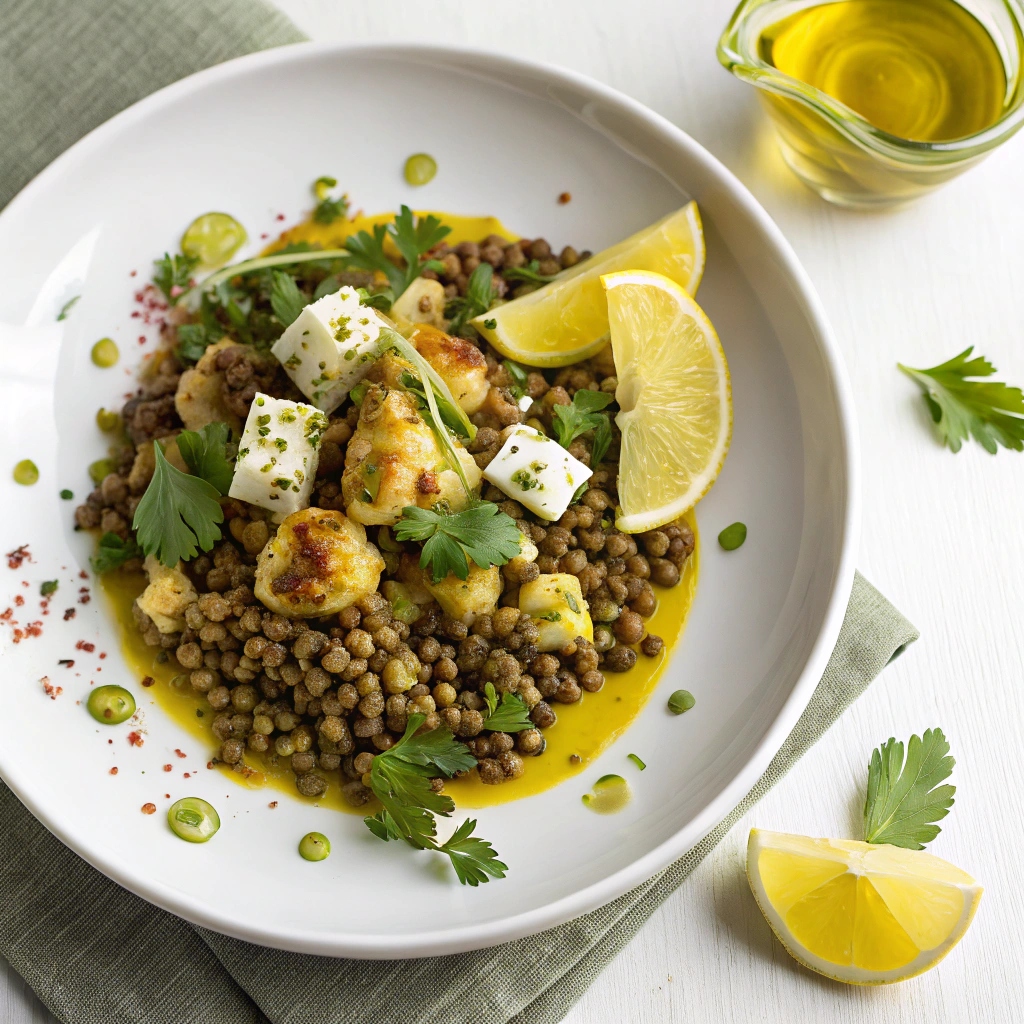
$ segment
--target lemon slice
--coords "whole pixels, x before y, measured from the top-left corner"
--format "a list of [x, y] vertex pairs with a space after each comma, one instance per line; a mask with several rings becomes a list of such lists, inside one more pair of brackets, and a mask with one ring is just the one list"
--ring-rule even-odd
[[858, 841], [821, 839], [752, 829], [748, 840], [747, 875], [758, 905], [778, 938], [794, 958], [807, 967], [836, 980], [853, 984], [882, 984], [913, 977], [936, 965], [964, 935], [978, 906], [983, 890], [966, 872], [929, 853]]
[[181, 241], [181, 249], [184, 254], [198, 259], [201, 266], [211, 269], [225, 265], [237, 251], [247, 241], [247, 234], [243, 225], [230, 215], [222, 212], [211, 212], [197, 217], [186, 230]]
[[615, 420], [622, 433], [618, 483], [620, 514], [615, 527], [626, 533], [643, 532], [671, 522], [694, 506], [711, 487], [723, 464], [731, 439], [732, 417], [731, 390], [728, 365], [715, 329], [695, 301], [677, 284], [661, 274], [642, 271], [628, 271], [603, 276], [618, 385], [615, 396], [621, 410]]
[[645, 269], [665, 274], [692, 295], [696, 293], [704, 269], [705, 249], [700, 217], [694, 201], [683, 208], [560, 274], [556, 280], [533, 292], [499, 306], [471, 321], [472, 325], [505, 356], [528, 365], [542, 367], [566, 366], [595, 354], [607, 341], [609, 325], [600, 276], [625, 269]]

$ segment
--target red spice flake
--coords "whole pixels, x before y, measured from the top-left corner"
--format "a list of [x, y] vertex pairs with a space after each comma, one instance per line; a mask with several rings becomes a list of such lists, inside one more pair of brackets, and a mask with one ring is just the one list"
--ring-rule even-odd
[[110, 775], [117, 775], [118, 773], [118, 768], [115, 766], [110, 769], [109, 772]]
[[144, 744], [144, 737], [139, 731], [135, 730], [130, 732], [127, 738], [130, 745], [137, 747], [142, 747]]
[[109, 739], [108, 737], [108, 744], [113, 744], [113, 739]]
[[95, 650], [95, 644], [83, 640], [79, 640], [76, 644], [76, 649], [91, 653]]
[[164, 796], [165, 799], [170, 799], [170, 795], [169, 793], [165, 793]]
[[180, 758], [184, 758], [187, 756], [183, 751], [176, 747], [174, 753]]
[[21, 585], [27, 589], [30, 585], [29, 581], [25, 580], [21, 580]]
[[172, 764], [167, 764], [163, 765], [163, 771], [168, 772], [172, 771]]
[[142, 677], [141, 684], [144, 687], [152, 687], [155, 683], [155, 679], [151, 676], [147, 676]]
[[283, 221], [286, 219], [284, 214], [282, 213], [278, 213], [280, 214], [277, 214], [275, 219], [278, 221]]
[[13, 610], [10, 606], [0, 613], [0, 620], [5, 621], [10, 621], [13, 615]]
[[150, 802], [146, 802], [141, 808], [142, 813], [148, 815], [154, 814], [156, 810], [156, 805]]
[[263, 232], [265, 233], [261, 233], [260, 238], [262, 239], [266, 239], [269, 237], [269, 233]]
[[68, 621], [74, 618], [76, 614], [76, 608], [66, 608], [63, 614], [63, 620]]
[[23, 606], [25, 603], [24, 597], [20, 594], [15, 596], [14, 601], [15, 605], [19, 607]]
[[137, 270], [131, 270], [130, 272], [130, 276], [133, 277], [137, 276]]
[[143, 345], [145, 344], [147, 339], [145, 335], [139, 335], [138, 338], [138, 343], [139, 345]]
[[570, 193], [566, 191], [559, 194], [557, 200], [559, 204], [564, 205], [570, 202], [572, 197]]
[[63, 688], [59, 686], [55, 686], [50, 682], [49, 677], [43, 676], [40, 681], [47, 696], [49, 696], [51, 700], [55, 700], [57, 696], [63, 693]]
[[214, 764], [212, 760], [208, 761], [206, 767], [211, 770], [214, 768]]
[[89, 577], [87, 572], [84, 569], [79, 571], [79, 578], [84, 579], [88, 579]]
[[59, 659], [58, 664], [65, 667], [69, 669], [73, 667], [76, 662], [72, 659]]
[[92, 600], [88, 594], [83, 594], [79, 599], [78, 603], [83, 605], [87, 605]]
[[98, 656], [101, 660], [106, 658], [107, 656], [107, 652], [100, 652]]
[[276, 801], [271, 801], [267, 806], [271, 809], [275, 809], [278, 805], [278, 801], [274, 800]]
[[18, 569], [26, 560], [30, 562], [34, 561], [30, 552], [28, 544], [24, 544], [7, 553], [8, 567], [12, 569]]
[[21, 642], [25, 637], [25, 632], [21, 629], [17, 628], [13, 630], [13, 643], [17, 644]]
[[183, 772], [183, 778], [187, 779], [191, 778], [191, 773], [187, 772]]

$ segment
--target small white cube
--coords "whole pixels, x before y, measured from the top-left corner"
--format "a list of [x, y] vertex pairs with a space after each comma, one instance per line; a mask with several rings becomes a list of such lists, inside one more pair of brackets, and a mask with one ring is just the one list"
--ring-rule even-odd
[[308, 405], [257, 393], [250, 408], [237, 455], [229, 496], [270, 510], [278, 522], [294, 512], [307, 508], [316, 473], [320, 443], [329, 421], [324, 413]]
[[329, 413], [342, 403], [350, 391], [367, 373], [375, 358], [377, 338], [384, 323], [372, 308], [363, 306], [355, 289], [343, 286], [338, 292], [327, 295], [305, 307], [274, 345], [271, 350], [300, 391], [320, 410]]
[[533, 427], [522, 425], [513, 430], [496, 456], [482, 473], [484, 478], [543, 519], [554, 521], [560, 518], [570, 504], [577, 489], [594, 474], [592, 470], [571, 455], [555, 441]]

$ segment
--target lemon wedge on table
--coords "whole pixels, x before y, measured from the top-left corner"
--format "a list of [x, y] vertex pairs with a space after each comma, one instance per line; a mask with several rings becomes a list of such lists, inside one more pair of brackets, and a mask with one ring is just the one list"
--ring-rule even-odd
[[675, 282], [660, 274], [642, 271], [626, 271], [603, 276], [617, 380], [616, 398], [621, 410], [615, 418], [622, 435], [618, 484], [620, 511], [615, 527], [626, 533], [644, 532], [673, 521], [696, 504], [714, 483], [728, 451], [732, 426], [731, 384], [726, 357], [713, 326], [693, 298]]
[[609, 327], [607, 310], [601, 287], [601, 275], [629, 269], [649, 270], [665, 274], [691, 295], [696, 293], [704, 269], [705, 251], [701, 221], [694, 201], [685, 207], [562, 273], [555, 280], [533, 292], [496, 307], [470, 322], [505, 357], [536, 367], [565, 366], [590, 357], [606, 345]]
[[911, 978], [936, 965], [965, 934], [980, 901], [982, 889], [967, 873], [930, 853], [859, 841], [821, 839], [752, 829], [748, 840], [747, 875], [756, 900], [773, 931], [793, 957], [808, 968], [839, 981], [855, 984], [882, 984]]

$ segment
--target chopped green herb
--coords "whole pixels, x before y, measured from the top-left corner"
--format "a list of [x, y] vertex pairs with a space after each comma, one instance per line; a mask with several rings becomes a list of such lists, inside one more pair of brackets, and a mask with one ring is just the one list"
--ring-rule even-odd
[[67, 319], [72, 309], [82, 296], [76, 295], [67, 301], [62, 307], [56, 318], [58, 322]]
[[192, 275], [198, 265], [198, 257], [180, 254], [173, 256], [166, 253], [161, 259], [155, 261], [156, 271], [153, 276], [153, 281], [168, 301], [173, 301], [189, 286]]
[[483, 320], [483, 326], [489, 330], [494, 330], [497, 325], [497, 320], [492, 318]]
[[186, 561], [197, 555], [199, 549], [208, 552], [221, 537], [220, 523], [225, 519], [219, 502], [217, 489], [204, 479], [181, 472], [167, 461], [159, 442], [154, 441], [155, 468], [153, 476], [136, 510], [133, 522], [139, 544], [146, 555], [155, 555], [165, 566], [174, 567], [180, 559]]
[[69, 489], [62, 489], [59, 493], [60, 498], [63, 500], [73, 500], [74, 496], [73, 492]]
[[176, 353], [181, 361], [187, 364], [198, 362], [203, 356], [210, 345], [220, 340], [224, 335], [223, 329], [218, 325], [211, 325], [203, 323], [180, 324], [177, 328], [177, 342]]
[[747, 528], [745, 524], [741, 522], [735, 522], [722, 530], [718, 536], [718, 541], [720, 545], [724, 550], [729, 551], [735, 550], [742, 546], [746, 539], [747, 535]]
[[44, 581], [40, 587], [40, 595], [47, 598], [57, 592], [59, 585], [59, 581], [55, 579], [55, 580]]
[[108, 532], [103, 534], [99, 541], [95, 555], [90, 558], [91, 567], [96, 574], [103, 574], [119, 568], [128, 560], [142, 556], [142, 551], [132, 538], [125, 540], [113, 532]]
[[395, 537], [400, 541], [424, 541], [419, 565], [430, 570], [433, 581], [438, 583], [451, 573], [463, 581], [468, 577], [470, 560], [483, 569], [506, 563], [521, 552], [521, 536], [516, 522], [490, 502], [479, 502], [453, 514], [448, 507], [440, 503], [430, 510], [411, 505], [403, 509], [402, 517], [394, 527]]
[[915, 369], [897, 363], [901, 370], [921, 387], [924, 399], [941, 439], [954, 453], [959, 451], [963, 442], [972, 437], [990, 453], [995, 454], [999, 445], [1018, 452], [1024, 449], [1024, 395], [1020, 389], [998, 382], [974, 379], [988, 377], [996, 372], [995, 367], [983, 356], [970, 358], [973, 350], [971, 346], [946, 362], [927, 369]]
[[274, 270], [270, 272], [273, 282], [270, 295], [270, 303], [276, 317], [286, 327], [290, 326], [297, 318], [307, 303], [305, 298], [297, 286], [293, 277], [285, 271]]
[[669, 697], [668, 704], [668, 708], [673, 714], [680, 715], [692, 709], [695, 705], [695, 699], [689, 691], [685, 690], [677, 690]]
[[488, 311], [497, 293], [493, 281], [493, 267], [488, 262], [481, 262], [470, 275], [465, 296], [458, 296], [449, 300], [445, 307], [445, 317], [449, 319], [448, 332], [457, 336], [470, 320]]
[[339, 197], [332, 197], [329, 191], [337, 186], [337, 181], [333, 177], [323, 176], [315, 181], [312, 188], [315, 197], [318, 201], [313, 213], [313, 221], [322, 224], [330, 224], [346, 215], [348, 208], [348, 202], [347, 195], [343, 194]]
[[483, 729], [499, 732], [518, 732], [535, 727], [529, 716], [529, 709], [524, 700], [516, 694], [507, 692], [502, 694], [500, 704], [495, 688], [491, 682], [486, 682], [484, 698], [489, 712], [483, 723]]
[[627, 758], [635, 764], [640, 771], [645, 770], [646, 766], [645, 762], [640, 757], [634, 753], [628, 753]]
[[940, 728], [927, 730], [922, 737], [912, 735], [907, 746], [904, 764], [904, 744], [891, 738], [871, 754], [864, 814], [865, 840], [870, 843], [887, 844], [920, 851], [942, 831], [935, 823], [946, 816], [954, 801], [955, 786], [940, 784], [951, 775], [955, 762], [949, 754], [949, 744]]
[[504, 276], [507, 281], [518, 281], [527, 283], [546, 284], [554, 280], [558, 275], [544, 275], [539, 272], [539, 260], [532, 260], [523, 267], [504, 269]]
[[[559, 444], [567, 449], [577, 437], [590, 430], [595, 431], [591, 464], [596, 466], [606, 452], [611, 439], [611, 431], [608, 414], [602, 412], [615, 398], [611, 395], [604, 392], [586, 389], [581, 389], [575, 392], [571, 405], [555, 405], [552, 426]], [[602, 445], [599, 450], [599, 439]]]

